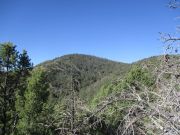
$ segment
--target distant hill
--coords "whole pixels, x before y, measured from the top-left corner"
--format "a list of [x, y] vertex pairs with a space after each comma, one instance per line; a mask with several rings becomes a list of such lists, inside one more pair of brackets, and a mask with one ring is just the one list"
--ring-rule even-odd
[[114, 61], [89, 55], [79, 54], [72, 54], [68, 55], [65, 55], [61, 57], [56, 58], [52, 60], [46, 61], [36, 66], [41, 66], [45, 68], [47, 72], [48, 80], [46, 80], [50, 83], [51, 87], [51, 90], [53, 97], [64, 97], [64, 95], [71, 87], [71, 76], [72, 74], [76, 74], [76, 76], [80, 84], [79, 93], [80, 97], [86, 101], [90, 101], [99, 91], [105, 85], [112, 84], [113, 82], [123, 78], [125, 75], [131, 68], [131, 67], [135, 65], [144, 66], [150, 70], [148, 71], [150, 71], [154, 70], [154, 66], [159, 65], [160, 59], [164, 58], [162, 57], [164, 56], [155, 56], [148, 58], [146, 58], [130, 64], [119, 62]]
[[130, 68], [130, 64], [112, 61], [107, 59], [97, 57], [89, 55], [77, 54], [70, 54], [72, 55], [67, 55], [44, 62], [38, 65], [38, 66], [42, 66], [46, 69], [48, 77], [48, 83], [49, 81], [52, 87], [52, 92], [54, 97], [58, 97], [59, 95], [60, 94], [65, 93], [70, 88], [71, 83], [70, 85], [71, 74], [77, 74], [77, 77], [80, 83], [80, 92], [82, 97], [86, 97], [87, 93], [89, 94], [89, 97], [93, 96], [96, 92], [100, 86], [101, 85], [106, 82], [108, 82], [105, 80], [110, 80], [115, 76], [120, 76], [126, 73]]

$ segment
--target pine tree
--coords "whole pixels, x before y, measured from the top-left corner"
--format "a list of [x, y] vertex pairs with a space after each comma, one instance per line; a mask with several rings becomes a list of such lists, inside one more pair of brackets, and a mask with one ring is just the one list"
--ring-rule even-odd
[[1, 131], [0, 131], [2, 135], [9, 135], [12, 131], [12, 126], [14, 123], [14, 115], [15, 110], [14, 106], [15, 100], [15, 89], [17, 85], [16, 79], [16, 75], [15, 71], [17, 62], [17, 59], [18, 53], [16, 49], [16, 46], [9, 42], [7, 43], [0, 44], [0, 79], [0, 107], [1, 105], [0, 112], [0, 127]]
[[22, 102], [23, 103], [25, 88], [26, 90], [26, 79], [29, 75], [29, 73], [32, 68], [32, 63], [31, 63], [26, 51], [25, 51], [21, 54], [16, 50], [16, 46], [12, 43], [10, 42], [6, 42], [8, 43], [4, 43], [0, 44], [0, 107], [1, 105], [0, 112], [0, 134], [4, 135], [11, 134], [15, 131], [16, 125], [18, 121], [18, 114], [19, 109], [22, 104], [16, 104]]
[[[17, 65], [18, 69], [17, 71], [18, 75], [18, 83], [19, 81], [18, 86], [16, 92], [16, 99], [15, 103], [16, 113], [17, 120], [16, 118], [15, 126], [16, 126], [16, 124], [20, 121], [22, 114], [21, 114], [23, 111], [25, 103], [25, 95], [24, 95], [27, 88], [27, 79], [30, 75], [30, 71], [31, 72], [33, 68], [33, 63], [32, 65], [31, 60], [28, 55], [26, 50], [23, 50], [22, 54], [19, 54], [18, 59]], [[16, 127], [14, 127], [14, 130], [17, 132], [17, 129], [15, 129]]]

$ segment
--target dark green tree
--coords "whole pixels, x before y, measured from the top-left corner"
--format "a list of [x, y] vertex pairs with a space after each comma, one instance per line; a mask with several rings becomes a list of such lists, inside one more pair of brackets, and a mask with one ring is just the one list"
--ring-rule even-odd
[[[6, 42], [8, 43], [1, 43], [0, 46], [0, 107], [1, 105], [0, 112], [0, 134], [4, 135], [11, 134], [15, 131], [16, 125], [18, 121], [18, 107], [17, 100], [18, 102], [22, 102], [25, 100], [22, 100], [24, 95], [23, 94], [26, 88], [26, 79], [28, 75], [29, 77], [29, 73], [32, 68], [32, 63], [31, 63], [26, 51], [25, 51], [21, 54], [16, 50], [16, 46], [12, 43], [10, 42]], [[23, 104], [19, 104], [19, 108], [21, 105]]]
[[[25, 91], [27, 88], [27, 79], [30, 75], [30, 73], [33, 68], [33, 63], [32, 65], [31, 60], [28, 55], [26, 50], [23, 50], [22, 54], [19, 54], [18, 58], [17, 67], [18, 68], [17, 72], [18, 78], [17, 77], [18, 83], [18, 85], [16, 91], [16, 103], [15, 101], [16, 114], [17, 120], [16, 118], [16, 122], [15, 126], [21, 118], [22, 114], [21, 114], [24, 108], [25, 101], [25, 97], [24, 95]], [[17, 128], [16, 131], [17, 133]]]
[[15, 73], [18, 55], [18, 53], [16, 49], [16, 46], [9, 42], [1, 44], [0, 45], [0, 86], [0, 124], [1, 134], [4, 135], [8, 135], [12, 132], [13, 128], [12, 129], [14, 122], [14, 115], [15, 110], [14, 106], [15, 100], [15, 89], [17, 85], [16, 80], [16, 75]]
[[28, 71], [31, 70], [33, 66], [34, 65], [30, 62], [31, 60], [28, 55], [26, 50], [23, 50], [22, 54], [20, 54], [18, 58], [19, 58], [18, 63], [18, 69], [22, 72], [24, 73], [22, 74], [26, 74], [30, 72]]

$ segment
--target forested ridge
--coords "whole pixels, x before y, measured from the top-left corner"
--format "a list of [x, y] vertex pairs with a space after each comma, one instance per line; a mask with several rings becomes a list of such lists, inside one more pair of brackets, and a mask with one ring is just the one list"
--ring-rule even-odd
[[[77, 79], [80, 85], [79, 86], [79, 92], [81, 96], [81, 98], [91, 98], [98, 90], [101, 84], [99, 83], [103, 83], [107, 80], [111, 80], [113, 77], [118, 76], [123, 76], [130, 68], [130, 64], [123, 63], [112, 61], [107, 59], [99, 58], [94, 56], [79, 54], [73, 54], [69, 55], [66, 55], [56, 59], [41, 63], [41, 64], [37, 65], [37, 67], [42, 66], [46, 70], [48, 78], [48, 81], [51, 85], [53, 89], [52, 92], [55, 98], [58, 94], [63, 95], [69, 90], [68, 85], [71, 80], [71, 74], [77, 74], [76, 80]], [[90, 90], [89, 91], [87, 95], [86, 90], [88, 90], [88, 86]], [[90, 88], [94, 86], [93, 90]]]

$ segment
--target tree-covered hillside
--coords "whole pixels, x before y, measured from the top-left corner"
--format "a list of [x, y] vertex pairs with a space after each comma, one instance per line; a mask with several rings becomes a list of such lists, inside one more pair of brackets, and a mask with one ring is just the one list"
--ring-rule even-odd
[[[107, 82], [106, 80], [110, 80], [111, 79], [115, 76], [122, 76], [129, 70], [130, 66], [130, 64], [123, 63], [112, 61], [110, 60], [97, 57], [88, 55], [77, 54], [73, 54], [71, 55], [67, 55], [39, 64], [37, 67], [41, 66], [45, 68], [48, 76], [48, 82], [50, 82], [52, 88], [52, 92], [55, 97], [58, 97], [59, 94], [63, 95], [62, 94], [70, 89], [69, 84], [71, 80], [71, 75], [73, 74], [77, 74], [77, 78], [79, 83], [79, 90], [82, 96], [83, 97], [87, 97], [88, 94], [89, 96], [88, 98], [92, 97], [96, 92], [101, 84]], [[88, 92], [85, 91], [87, 90]]]

